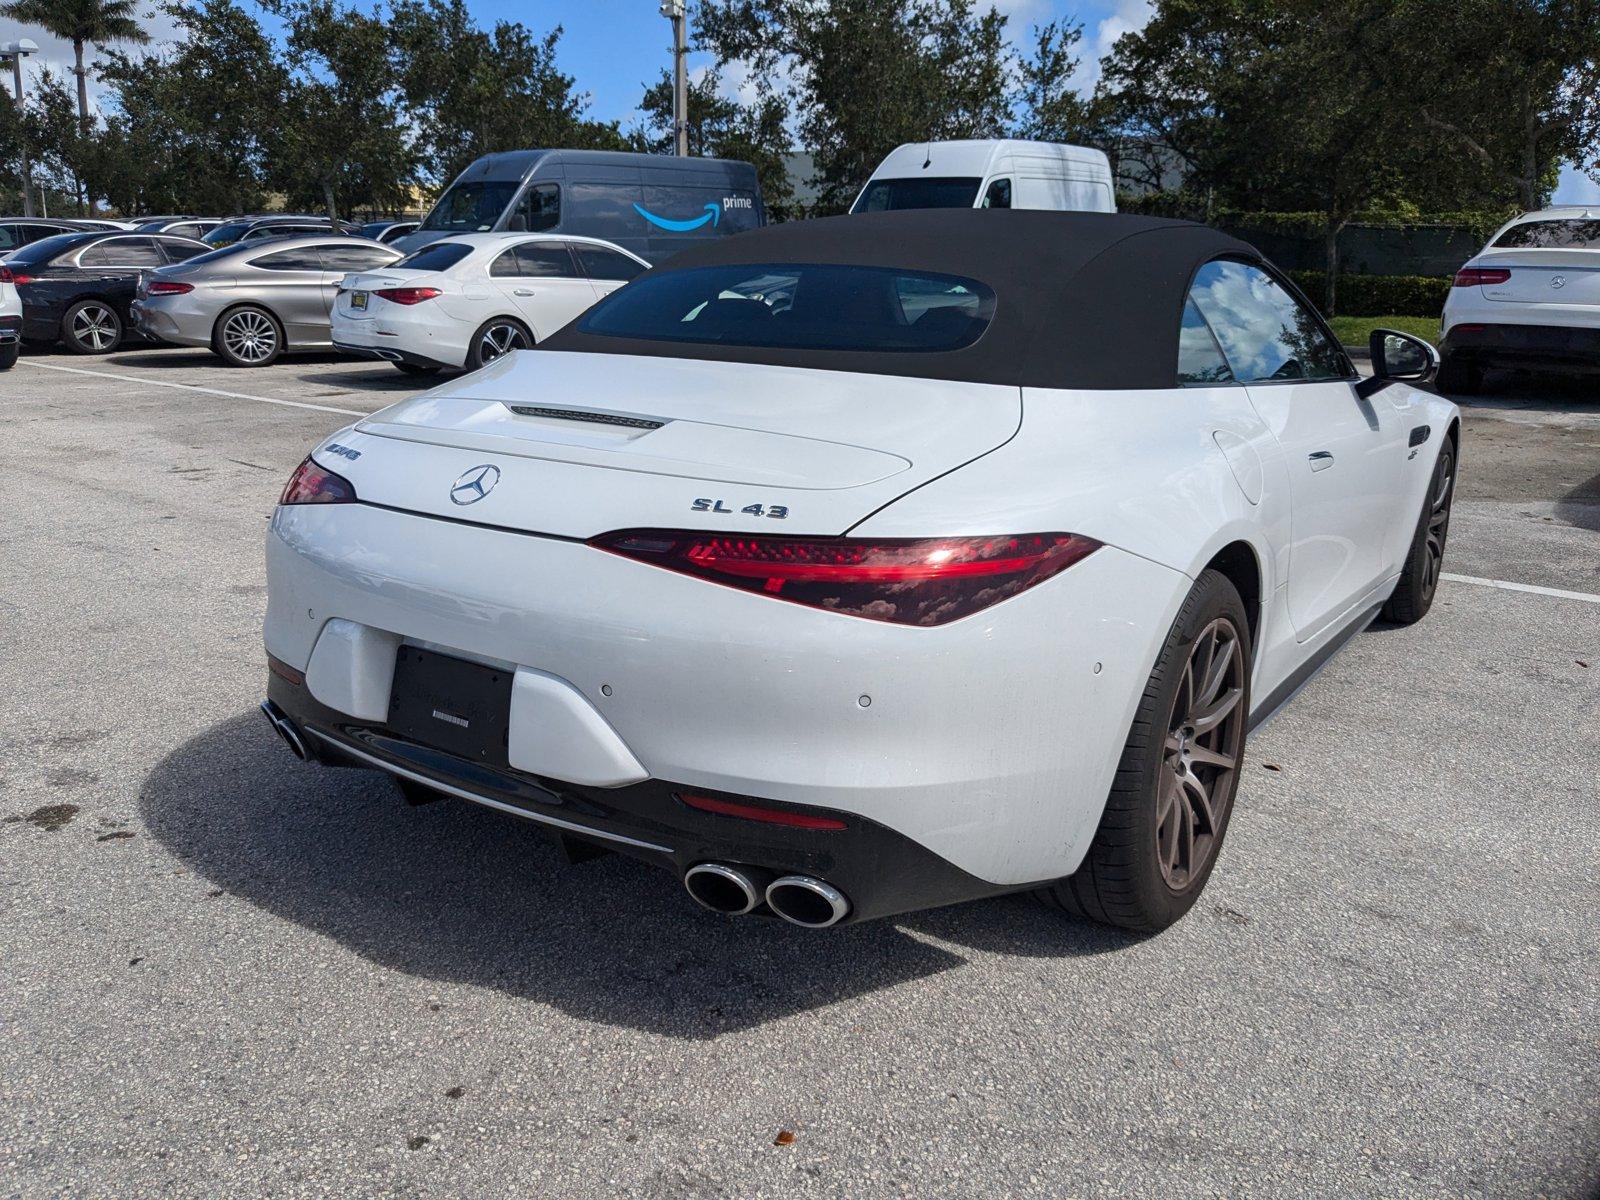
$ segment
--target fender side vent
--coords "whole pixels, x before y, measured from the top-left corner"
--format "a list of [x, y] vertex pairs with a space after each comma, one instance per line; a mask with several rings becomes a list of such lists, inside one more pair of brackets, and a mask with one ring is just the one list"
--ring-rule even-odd
[[517, 415], [651, 430], [661, 428], [667, 422], [656, 420], [601, 412], [518, 405], [507, 405]]

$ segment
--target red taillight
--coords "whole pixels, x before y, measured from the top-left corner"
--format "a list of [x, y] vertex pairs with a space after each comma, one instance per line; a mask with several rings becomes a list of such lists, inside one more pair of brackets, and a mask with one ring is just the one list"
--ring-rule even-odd
[[375, 290], [373, 294], [391, 302], [403, 305], [414, 305], [433, 298], [441, 294], [441, 289], [430, 287], [402, 287]]
[[14, 285], [20, 286], [34, 282], [36, 277], [19, 272], [12, 271], [8, 272], [10, 280]]
[[666, 530], [625, 530], [592, 539], [591, 545], [647, 563], [781, 599], [858, 617], [928, 627], [954, 621], [1017, 594], [1053, 576], [1097, 549], [1101, 543], [1078, 535], [1058, 533], [929, 539], [875, 539], [741, 536]]
[[186, 283], [163, 281], [151, 281], [146, 286], [146, 296], [182, 295], [194, 291], [194, 285]]
[[6, 267], [0, 264], [0, 284], [13, 282], [14, 278], [12, 271]]
[[678, 798], [688, 806], [702, 811], [772, 824], [819, 831], [835, 831], [847, 829], [846, 823], [838, 819], [687, 793], [678, 793]]
[[1511, 276], [1511, 270], [1503, 268], [1477, 268], [1467, 267], [1458, 271], [1453, 280], [1453, 287], [1492, 286], [1507, 283]]
[[280, 505], [289, 505], [356, 502], [356, 490], [346, 479], [321, 467], [308, 456], [299, 466], [286, 484], [279, 501]]

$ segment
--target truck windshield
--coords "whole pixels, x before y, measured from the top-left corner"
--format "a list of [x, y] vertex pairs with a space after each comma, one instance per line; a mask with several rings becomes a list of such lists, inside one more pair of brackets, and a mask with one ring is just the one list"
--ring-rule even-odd
[[459, 232], [484, 232], [493, 228], [516, 192], [518, 183], [510, 181], [474, 181], [455, 185], [437, 203], [420, 226], [423, 231]]
[[947, 178], [918, 178], [880, 179], [871, 181], [851, 209], [853, 213], [909, 209], [946, 208], [973, 208], [981, 180], [976, 178]]

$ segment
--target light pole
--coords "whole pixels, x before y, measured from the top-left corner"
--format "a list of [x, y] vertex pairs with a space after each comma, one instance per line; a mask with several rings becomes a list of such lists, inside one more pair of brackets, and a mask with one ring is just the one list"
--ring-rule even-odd
[[[22, 65], [23, 58], [38, 51], [38, 45], [29, 38], [9, 42], [0, 47], [0, 65], [8, 59], [13, 69], [15, 86], [15, 100], [20, 119], [25, 115], [24, 80]], [[21, 156], [21, 173], [24, 217], [35, 216], [30, 164], [25, 131], [20, 136]]]
[[674, 38], [674, 80], [673, 103], [675, 154], [680, 157], [689, 156], [686, 59], [687, 54], [686, 33], [686, 0], [663, 0], [658, 11], [672, 22]]

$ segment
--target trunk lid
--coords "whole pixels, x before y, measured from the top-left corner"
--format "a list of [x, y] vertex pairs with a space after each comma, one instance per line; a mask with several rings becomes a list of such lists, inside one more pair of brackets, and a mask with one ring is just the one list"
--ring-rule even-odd
[[1569, 305], [1600, 305], [1600, 251], [1579, 249], [1549, 249], [1516, 248], [1482, 253], [1470, 265], [1477, 268], [1510, 270], [1510, 278], [1503, 284], [1481, 286], [1481, 292], [1486, 300], [1510, 303], [1539, 303]]
[[[532, 350], [508, 355], [487, 368], [379, 412], [334, 438], [341, 450], [317, 454], [323, 465], [351, 480], [362, 500], [416, 512], [533, 532], [585, 538], [616, 529], [653, 526], [802, 534], [839, 534], [894, 498], [1001, 445], [1014, 434], [1021, 420], [1020, 391], [1012, 387], [732, 363]], [[498, 470], [491, 493], [476, 499], [450, 495], [457, 478], [485, 464]]]
[[[441, 287], [441, 275], [437, 272], [421, 273], [389, 270], [349, 274], [339, 281], [335, 301], [335, 309], [340, 315], [353, 320], [371, 319], [375, 310], [390, 302], [371, 294], [377, 290], [401, 287]], [[365, 308], [354, 308], [353, 296], [358, 291], [366, 294]]]

